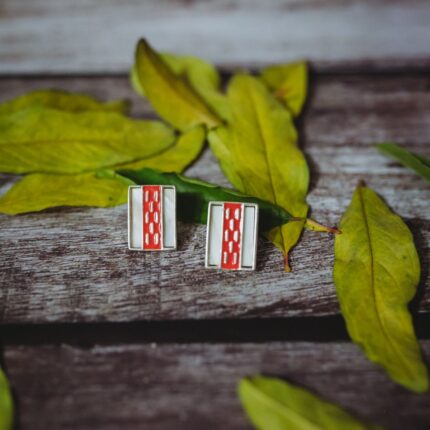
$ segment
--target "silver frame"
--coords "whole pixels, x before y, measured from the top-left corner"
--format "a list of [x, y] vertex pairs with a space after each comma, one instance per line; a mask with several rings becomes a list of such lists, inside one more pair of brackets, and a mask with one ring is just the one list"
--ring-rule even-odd
[[[241, 256], [240, 261], [239, 268], [234, 270], [227, 270], [233, 272], [236, 271], [251, 271], [255, 270], [256, 266], [257, 250], [258, 234], [258, 230], [259, 210], [258, 204], [253, 203], [239, 202], [215, 201], [211, 201], [208, 205], [207, 227], [206, 232], [205, 269], [211, 269], [226, 270], [221, 268], [221, 264], [216, 266], [208, 263], [209, 259], [210, 231], [211, 220], [212, 206], [219, 205], [224, 207], [225, 203], [242, 203], [242, 216], [240, 229], [241, 235], [241, 246], [242, 248], [243, 235], [244, 211], [245, 207], [252, 207], [255, 209], [254, 230], [254, 235], [255, 239], [254, 244], [254, 255], [253, 262], [252, 266], [242, 266], [242, 260], [243, 254], [241, 249]], [[222, 246], [221, 248], [221, 260], [222, 262]]]
[[[173, 250], [177, 250], [177, 230], [176, 226], [177, 218], [176, 193], [176, 187], [171, 185], [157, 185], [161, 187], [161, 194], [160, 198], [163, 202], [164, 193], [164, 189], [174, 189], [174, 200], [173, 202], [175, 219], [174, 220], [175, 225], [174, 228], [174, 245], [170, 247], [164, 247], [164, 204], [163, 205], [160, 223], [163, 231], [161, 249], [158, 250], [154, 249], [144, 249], [143, 244], [143, 237], [142, 240], [142, 247], [140, 248], [131, 247], [131, 236], [132, 204], [131, 193], [133, 189], [142, 189], [145, 185], [134, 185], [128, 187], [128, 249], [133, 251], [156, 252]], [[142, 212], [142, 218], [144, 215], [142, 210]]]

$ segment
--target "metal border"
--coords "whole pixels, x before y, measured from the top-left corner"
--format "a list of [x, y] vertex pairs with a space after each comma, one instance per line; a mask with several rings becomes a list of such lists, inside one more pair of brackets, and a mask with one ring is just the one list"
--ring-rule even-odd
[[[177, 230], [176, 226], [177, 220], [176, 187], [172, 185], [157, 185], [161, 187], [161, 194], [160, 198], [163, 199], [164, 193], [164, 189], [168, 188], [174, 190], [174, 202], [173, 200], [174, 208], [174, 247], [164, 247], [164, 221], [163, 217], [164, 207], [164, 202], [162, 202], [161, 226], [162, 228], [162, 246], [160, 250], [155, 249], [147, 250], [143, 248], [143, 239], [142, 242], [142, 247], [140, 248], [131, 247], [131, 236], [132, 214], [133, 209], [131, 195], [132, 189], [143, 189], [143, 185], [134, 185], [128, 187], [128, 249], [132, 251], [155, 252], [165, 251], [169, 251], [177, 249]], [[144, 215], [142, 209], [142, 218]]]
[[[255, 270], [256, 266], [257, 250], [258, 234], [258, 230], [259, 210], [258, 204], [253, 203], [235, 202], [211, 201], [208, 205], [207, 227], [206, 232], [205, 269], [216, 269], [224, 271], [228, 271], [232, 272], [239, 271], [251, 271]], [[217, 205], [222, 206], [224, 211], [224, 203], [239, 203], [242, 205], [242, 209], [243, 213], [241, 221], [241, 255], [239, 267], [240, 268], [231, 270], [221, 268], [221, 264], [219, 265], [208, 265], [209, 258], [210, 230], [211, 220], [212, 206]], [[245, 209], [245, 207], [252, 207], [255, 209], [254, 230], [254, 239], [255, 237], [253, 253], [254, 252], [253, 258], [253, 262], [252, 266], [242, 266], [242, 260], [243, 228]], [[222, 246], [221, 248], [221, 260], [222, 258]]]

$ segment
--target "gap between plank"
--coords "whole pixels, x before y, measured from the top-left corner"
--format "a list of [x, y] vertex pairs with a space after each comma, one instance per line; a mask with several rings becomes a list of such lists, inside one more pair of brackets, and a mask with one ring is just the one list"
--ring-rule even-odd
[[[1, 326], [0, 342], [3, 346], [12, 345], [30, 345], [71, 344], [88, 347], [98, 344], [171, 343], [264, 343], [276, 341], [296, 341], [327, 342], [350, 341], [342, 316], [326, 316], [324, 317], [309, 317], [253, 319], [195, 320], [117, 322], [30, 324], [7, 324]], [[415, 327], [418, 338], [425, 339], [430, 339], [430, 314], [420, 314], [415, 316]]]

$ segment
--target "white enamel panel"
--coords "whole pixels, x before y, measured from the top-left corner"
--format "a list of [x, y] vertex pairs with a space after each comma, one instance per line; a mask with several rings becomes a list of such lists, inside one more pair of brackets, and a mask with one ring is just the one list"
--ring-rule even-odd
[[128, 211], [129, 234], [128, 237], [129, 249], [138, 250], [143, 249], [143, 195], [141, 186], [133, 186], [129, 188]]
[[176, 195], [175, 188], [166, 186], [162, 188], [162, 195], [163, 217], [163, 248], [168, 249], [176, 249]]
[[256, 256], [257, 238], [257, 234], [258, 206], [254, 205], [249, 205], [245, 204], [244, 207], [243, 223], [242, 242], [242, 255], [241, 268], [246, 269], [255, 269]]
[[206, 249], [206, 259], [205, 263], [206, 267], [220, 267], [221, 263], [222, 234], [223, 224], [223, 203], [216, 203], [210, 202], [208, 210], [207, 238]]

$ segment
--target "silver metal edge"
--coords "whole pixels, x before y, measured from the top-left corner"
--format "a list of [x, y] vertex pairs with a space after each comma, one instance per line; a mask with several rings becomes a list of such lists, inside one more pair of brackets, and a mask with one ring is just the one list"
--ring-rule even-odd
[[208, 206], [207, 219], [206, 239], [205, 258], [205, 267], [206, 269], [215, 268], [215, 266], [211, 266], [208, 264], [209, 254], [209, 244], [210, 228], [211, 216], [212, 206], [214, 202], [209, 202]]

